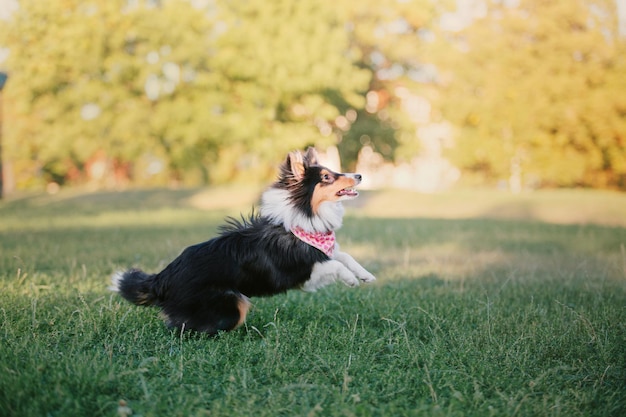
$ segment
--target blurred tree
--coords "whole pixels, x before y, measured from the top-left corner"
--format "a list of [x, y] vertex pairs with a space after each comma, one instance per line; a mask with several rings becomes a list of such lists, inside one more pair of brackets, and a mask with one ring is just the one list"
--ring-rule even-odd
[[[31, 163], [19, 165], [28, 171], [42, 170], [44, 179], [61, 182], [83, 170], [87, 162], [99, 152], [105, 151], [111, 161], [133, 161], [146, 151], [167, 159], [173, 169], [181, 166], [180, 157], [173, 152], [170, 141], [181, 142], [191, 123], [182, 123], [175, 109], [196, 117], [202, 112], [197, 99], [198, 93], [184, 71], [195, 73], [205, 68], [207, 47], [204, 34], [209, 29], [208, 20], [186, 2], [178, 1], [163, 2], [163, 8], [156, 8], [149, 2], [130, 2], [119, 0], [102, 3], [93, 3], [74, 0], [56, 0], [45, 2], [23, 0], [10, 26], [6, 43], [11, 49], [9, 68], [16, 83], [8, 93], [11, 101], [11, 123], [8, 130], [8, 158]], [[201, 134], [195, 133], [193, 141], [197, 141]], [[176, 131], [166, 131], [168, 124]], [[32, 177], [33, 172], [27, 172], [26, 178]], [[190, 158], [189, 165], [198, 158]], [[183, 147], [176, 152], [187, 152]]]
[[[614, 0], [495, 0], [476, 3], [486, 5], [484, 16], [466, 28], [440, 30], [441, 15], [453, 1], [411, 0], [383, 2], [373, 0], [322, 2], [315, 0], [238, 1], [216, 0], [113, 0], [106, 2], [70, 0], [22, 0], [11, 21], [0, 26], [0, 44], [11, 49], [7, 68], [12, 78], [4, 93], [6, 127], [3, 154], [23, 187], [34, 178], [61, 182], [85, 177], [85, 172], [130, 171], [136, 181], [224, 182], [252, 172], [263, 179], [273, 174], [276, 157], [293, 148], [338, 143], [344, 164], [351, 168], [362, 145], [368, 144], [391, 160], [408, 160], [418, 152], [416, 117], [403, 100], [418, 95], [429, 103], [428, 122], [437, 122], [446, 117], [457, 125], [459, 134], [451, 156], [457, 165], [490, 181], [508, 180], [515, 190], [524, 185], [626, 187], [626, 95], [620, 93], [626, 90], [626, 39], [618, 37]], [[89, 168], [105, 159], [100, 171]]]
[[336, 138], [332, 135], [334, 123], [346, 108], [363, 108], [363, 97], [370, 79], [370, 73], [356, 66], [350, 53], [348, 40], [343, 23], [336, 14], [332, 4], [315, 0], [277, 0], [270, 2], [263, 0], [251, 0], [244, 2], [224, 2], [217, 13], [221, 32], [216, 41], [216, 52], [212, 60], [213, 67], [225, 78], [224, 87], [231, 99], [222, 110], [234, 118], [229, 137], [234, 138], [260, 158], [274, 162], [277, 155], [310, 144], [328, 145], [335, 144]]
[[363, 107], [363, 94], [369, 82], [369, 73], [355, 66], [347, 51], [348, 41], [341, 21], [334, 17], [332, 5], [312, 0], [292, 1], [204, 2], [179, 0], [86, 2], [77, 0], [23, 0], [12, 21], [1, 30], [2, 43], [12, 49], [8, 63], [12, 76], [11, 88], [6, 90], [8, 123], [5, 158], [15, 161], [13, 169], [27, 172], [21, 178], [32, 178], [35, 171], [42, 171], [44, 179], [62, 182], [86, 170], [91, 160], [105, 152], [109, 171], [132, 161], [136, 171], [146, 172], [141, 162], [154, 167], [147, 172], [159, 172], [159, 160], [167, 165], [162, 174], [182, 181], [201, 171], [205, 181], [230, 181], [240, 169], [256, 169], [265, 176], [280, 153], [309, 144], [334, 142], [327, 127], [340, 115], [339, 107]]
[[[358, 64], [373, 74], [368, 90], [366, 106], [353, 114], [349, 129], [337, 129], [341, 138], [340, 149], [343, 158], [350, 166], [355, 160], [362, 145], [369, 145], [389, 160], [409, 160], [418, 152], [419, 146], [416, 137], [416, 125], [411, 114], [403, 108], [401, 95], [398, 90], [417, 92], [424, 97], [429, 97], [434, 93], [433, 87], [436, 75], [429, 53], [443, 53], [430, 45], [435, 42], [438, 16], [451, 6], [451, 1], [434, 2], [427, 0], [381, 2], [377, 0], [362, 0], [357, 2], [349, 0], [336, 1], [337, 12], [341, 15], [350, 38], [353, 55], [358, 59]], [[445, 44], [439, 44], [442, 49], [450, 46]]]
[[611, 0], [521, 0], [490, 2], [486, 15], [462, 31], [448, 35], [457, 48], [457, 54], [438, 57], [440, 67], [444, 68], [445, 92], [441, 99], [445, 115], [460, 127], [457, 144], [451, 156], [459, 166], [492, 180], [508, 180], [512, 189], [519, 190], [523, 186], [581, 186], [626, 188], [626, 81], [626, 40], [618, 35], [615, 2]]

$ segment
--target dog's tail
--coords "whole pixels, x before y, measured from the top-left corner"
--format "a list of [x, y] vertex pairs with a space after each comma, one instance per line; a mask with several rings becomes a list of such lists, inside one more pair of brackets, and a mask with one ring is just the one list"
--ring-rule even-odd
[[124, 298], [134, 304], [139, 305], [147, 306], [151, 305], [155, 302], [157, 297], [154, 291], [154, 278], [157, 276], [153, 274], [148, 274], [138, 269], [131, 269], [129, 270], [116, 272], [111, 278], [111, 285], [108, 289], [118, 293]]

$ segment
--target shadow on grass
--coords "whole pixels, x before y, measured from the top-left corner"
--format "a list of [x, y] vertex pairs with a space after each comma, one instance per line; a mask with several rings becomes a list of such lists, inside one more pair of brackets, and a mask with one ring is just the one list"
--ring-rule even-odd
[[116, 191], [101, 191], [88, 193], [69, 190], [54, 195], [46, 194], [25, 195], [7, 200], [0, 206], [0, 211], [30, 210], [43, 211], [51, 211], [55, 213], [65, 213], [69, 211], [80, 214], [107, 211], [124, 211], [138, 209], [151, 209], [184, 207], [188, 206], [187, 200], [198, 193], [201, 189], [140, 189], [142, 190]]
[[80, 190], [65, 190], [57, 194], [27, 194], [0, 201], [0, 212], [13, 212], [19, 210], [29, 210], [39, 212], [87, 214], [106, 212], [141, 210], [177, 209], [222, 210], [226, 211], [240, 209], [250, 210], [257, 203], [262, 189], [255, 186], [245, 186], [237, 187], [229, 186], [227, 187], [195, 188], [171, 189], [167, 188], [142, 189], [119, 191], [105, 191], [87, 192]]

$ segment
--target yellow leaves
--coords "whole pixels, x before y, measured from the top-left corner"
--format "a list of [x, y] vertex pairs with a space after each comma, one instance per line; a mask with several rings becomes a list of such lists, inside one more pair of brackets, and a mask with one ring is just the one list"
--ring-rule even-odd
[[466, 119], [466, 123], [470, 125], [475, 127], [479, 125], [481, 120], [480, 116], [476, 113], [473, 112], [469, 114]]
[[[469, 167], [482, 165], [486, 174], [506, 179], [510, 174], [510, 165], [501, 161], [511, 160], [519, 149], [524, 149], [524, 157], [521, 161], [522, 175], [534, 176], [540, 184], [604, 186], [611, 183], [620, 184], [618, 172], [623, 163], [617, 161], [624, 153], [618, 151], [626, 118], [622, 91], [626, 86], [626, 64], [618, 51], [624, 51], [624, 41], [617, 37], [614, 25], [607, 19], [614, 5], [591, 0], [561, 1], [522, 0], [514, 7], [491, 5], [486, 17], [466, 29], [462, 36], [467, 42], [467, 53], [456, 55], [456, 63], [450, 58], [446, 65], [457, 68], [449, 86], [449, 94], [442, 99], [448, 109], [445, 115], [465, 128], [459, 135], [459, 142], [467, 142], [463, 149], [477, 147], [493, 151], [468, 159], [468, 153], [455, 152], [455, 161]], [[500, 146], [503, 153], [495, 152]]]

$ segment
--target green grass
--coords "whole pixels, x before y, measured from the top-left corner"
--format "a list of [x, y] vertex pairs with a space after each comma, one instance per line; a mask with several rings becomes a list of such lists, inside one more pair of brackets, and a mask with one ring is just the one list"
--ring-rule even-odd
[[[257, 299], [244, 327], [212, 338], [167, 330], [155, 310], [131, 306], [106, 290], [111, 271], [133, 265], [154, 271], [165, 265], [185, 246], [212, 237], [224, 215], [247, 211], [256, 198], [255, 190], [238, 193], [226, 190], [156, 190], [90, 194], [64, 192], [56, 196], [36, 195], [0, 202], [0, 416], [118, 416], [118, 402], [123, 399], [137, 416], [419, 416], [620, 416], [626, 412], [626, 195], [574, 191], [512, 196], [488, 191], [423, 196], [395, 191], [366, 193], [350, 208], [338, 238], [344, 248], [379, 278], [375, 284], [351, 290], [338, 284], [311, 295], [296, 291], [270, 298]], [[223, 204], [237, 194], [236, 208]]]

